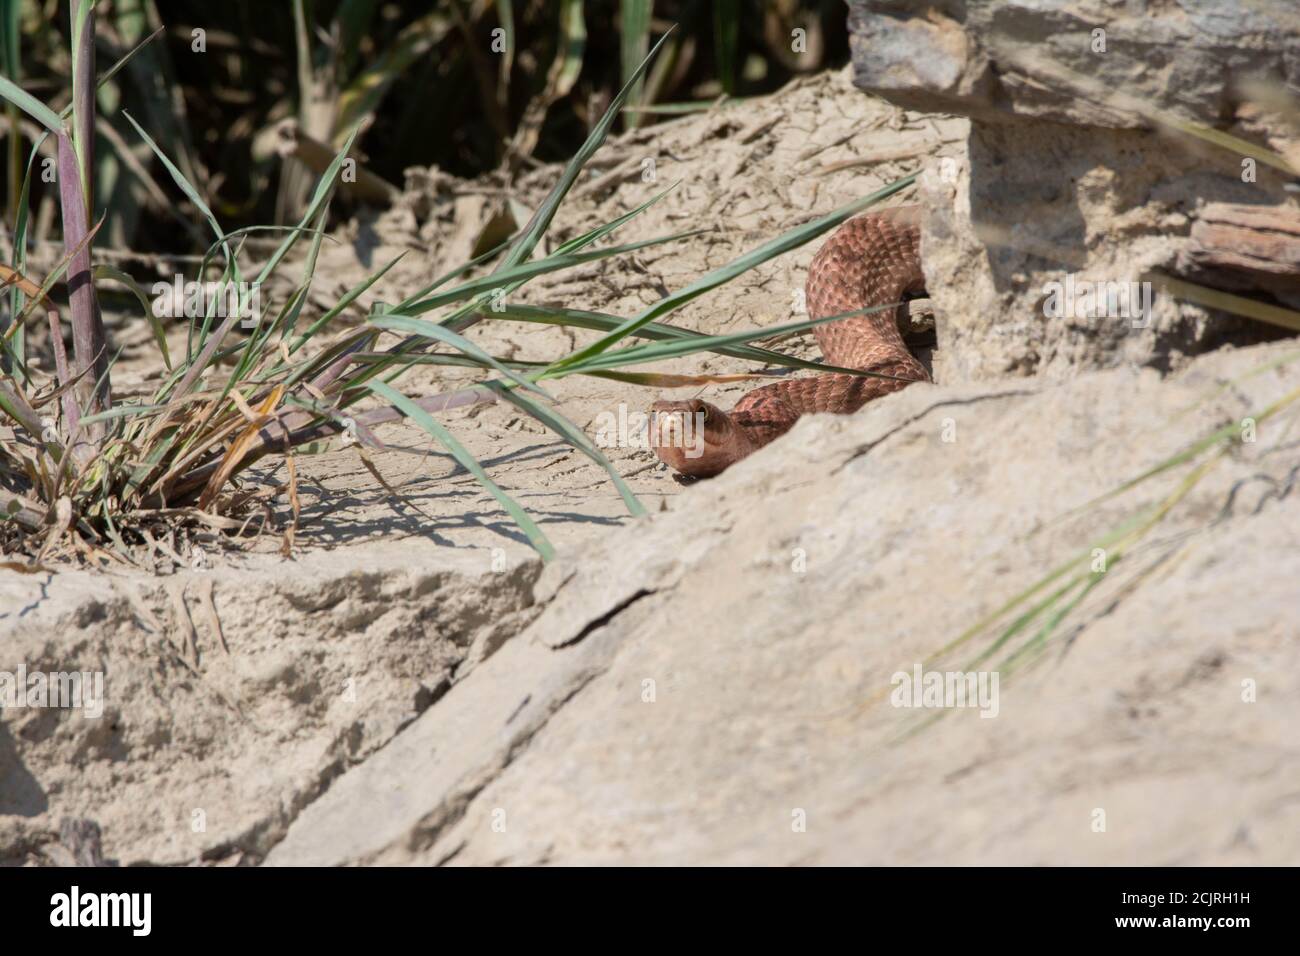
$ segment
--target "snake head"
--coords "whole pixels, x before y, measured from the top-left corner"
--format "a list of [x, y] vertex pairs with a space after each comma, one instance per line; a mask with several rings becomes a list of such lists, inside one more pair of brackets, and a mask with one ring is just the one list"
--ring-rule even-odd
[[698, 399], [683, 401], [657, 401], [652, 405], [650, 427], [651, 444], [658, 457], [672, 468], [684, 475], [697, 478], [712, 477], [752, 450], [748, 439], [727, 414], [717, 407]]

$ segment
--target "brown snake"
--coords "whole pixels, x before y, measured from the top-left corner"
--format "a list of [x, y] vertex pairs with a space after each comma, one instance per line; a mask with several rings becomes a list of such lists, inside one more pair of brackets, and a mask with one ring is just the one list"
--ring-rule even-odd
[[[827, 364], [897, 377], [887, 378], [831, 374], [786, 380], [750, 391], [727, 413], [699, 399], [655, 402], [652, 408], [655, 453], [671, 467], [689, 477], [712, 477], [790, 429], [801, 415], [819, 412], [851, 414], [873, 399], [898, 390], [915, 381], [930, 381], [925, 368], [906, 348], [894, 309], [815, 326], [814, 333]], [[824, 244], [811, 262], [806, 287], [809, 317], [820, 318], [900, 301], [910, 295], [924, 292], [917, 207], [913, 205], [847, 220]]]

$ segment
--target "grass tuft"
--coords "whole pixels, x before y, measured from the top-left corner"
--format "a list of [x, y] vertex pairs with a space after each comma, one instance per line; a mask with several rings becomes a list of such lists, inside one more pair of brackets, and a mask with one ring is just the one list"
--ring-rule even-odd
[[[123, 111], [130, 128], [166, 171], [184, 209], [191, 209], [214, 238], [190, 280], [217, 278], [217, 293], [189, 323], [185, 353], [175, 355], [146, 292], [129, 274], [111, 267], [91, 268], [94, 155], [88, 139], [96, 128], [94, 91], [144, 48], [157, 29], [94, 83], [95, 10], [89, 0], [74, 0], [72, 104], [60, 114], [7, 78], [0, 78], [0, 96], [41, 123], [59, 143], [65, 260], [41, 282], [28, 273], [23, 258], [34, 147], [16, 213], [15, 264], [0, 269], [15, 320], [0, 336], [0, 456], [0, 548], [28, 557], [29, 566], [66, 556], [101, 564], [135, 560], [181, 526], [199, 535], [264, 529], [275, 489], [244, 482], [250, 467], [269, 456], [285, 464], [291, 513], [298, 514], [296, 456], [347, 432], [367, 468], [376, 473], [365, 449], [385, 449], [373, 428], [403, 417], [430, 435], [497, 501], [545, 560], [556, 553], [544, 532], [436, 416], [439, 411], [478, 401], [509, 401], [605, 469], [631, 515], [644, 515], [644, 507], [596, 445], [559, 411], [542, 381], [580, 373], [642, 385], [718, 379], [626, 370], [631, 366], [708, 351], [763, 363], [826, 371], [844, 371], [757, 348], [752, 341], [814, 326], [815, 320], [723, 336], [703, 336], [660, 321], [682, 305], [828, 231], [858, 212], [912, 184], [913, 176], [768, 242], [629, 318], [572, 310], [519, 306], [508, 296], [537, 276], [695, 236], [695, 232], [595, 247], [663, 198], [668, 191], [541, 256], [537, 253], [560, 205], [632, 97], [641, 95], [648, 66], [673, 33], [670, 29], [626, 75], [624, 84], [531, 220], [503, 246], [457, 268], [395, 306], [375, 305], [363, 326], [336, 332], [332, 322], [378, 282], [398, 260], [374, 271], [319, 316], [305, 315], [332, 198], [372, 102], [359, 88], [344, 97], [344, 112], [356, 122], [336, 137], [337, 152], [305, 192], [297, 225], [226, 229], [195, 174], [181, 138], [153, 136], [141, 121]], [[162, 375], [145, 394], [117, 394], [96, 296], [105, 283], [128, 290], [151, 327]], [[533, 322], [599, 330], [598, 342], [546, 363], [522, 363], [492, 356], [465, 335], [481, 321]], [[477, 369], [483, 377], [471, 387], [448, 395], [414, 396], [400, 387], [411, 368], [438, 364]], [[301, 270], [282, 301], [267, 302], [248, 329], [254, 294], [282, 273], [299, 243], [307, 244]], [[39, 314], [49, 323], [53, 365], [33, 362], [24, 345], [23, 325]], [[247, 240], [255, 230], [282, 234], [260, 266], [247, 262]], [[557, 91], [573, 85], [573, 50], [556, 70]], [[571, 4], [568, 34], [577, 49], [582, 5]], [[407, 38], [415, 51], [434, 27], [426, 23]], [[627, 15], [643, 23], [648, 5], [627, 4]], [[283, 547], [291, 553], [296, 528], [291, 520]], [[64, 354], [64, 324], [70, 324], [73, 349]], [[223, 311], [216, 301], [228, 292], [235, 308]], [[643, 343], [609, 351], [631, 337]], [[54, 301], [62, 287], [69, 306]]]

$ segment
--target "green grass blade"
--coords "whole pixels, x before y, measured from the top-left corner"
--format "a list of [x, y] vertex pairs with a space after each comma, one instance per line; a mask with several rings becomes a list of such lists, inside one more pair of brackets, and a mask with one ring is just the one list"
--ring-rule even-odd
[[87, 220], [93, 216], [96, 78], [94, 74], [95, 50], [95, 0], [73, 0], [72, 9], [71, 36], [73, 106], [72, 119], [72, 138], [78, 162]]
[[[629, 99], [634, 105], [641, 106], [644, 102], [644, 77], [636, 77], [636, 66], [646, 60], [649, 47], [650, 28], [653, 3], [649, 0], [620, 0], [620, 57], [623, 83], [632, 83]], [[634, 114], [625, 120], [626, 128], [633, 128], [640, 124]]]
[[[602, 353], [580, 362], [562, 364], [560, 372], [547, 378], [579, 371], [614, 368], [678, 357], [728, 346], [744, 344], [754, 340], [801, 332], [825, 324], [863, 315], [896, 309], [899, 303], [891, 303], [846, 313], [765, 328], [747, 330], [723, 335], [692, 337], [639, 345]], [[844, 369], [845, 373], [868, 377], [897, 379], [901, 377], [857, 370]]]
[[1018, 669], [1017, 662], [1028, 655], [1040, 650], [1044, 647], [1051, 635], [1065, 618], [1104, 580], [1105, 573], [1092, 573], [1084, 586], [1064, 605], [1053, 612], [1034, 637], [1012, 653], [1002, 661], [998, 668], [1005, 678]]
[[[40, 148], [50, 134], [46, 133], [32, 146], [18, 199], [13, 242], [13, 268], [22, 274], [26, 266], [27, 238], [30, 209], [30, 189], [33, 170]], [[25, 332], [21, 329], [17, 329], [8, 348], [25, 380], [30, 381], [26, 363]], [[10, 316], [15, 317], [21, 314], [24, 300], [23, 293], [15, 286], [11, 291]]]
[[476, 358], [505, 375], [522, 387], [551, 400], [551, 396], [538, 386], [499, 362], [471, 341], [450, 330], [435, 323], [406, 316], [387, 313], [370, 319], [369, 324], [385, 330], [404, 332], [436, 340], [452, 346], [462, 352]]
[[310, 232], [308, 224], [321, 214], [337, 183], [338, 174], [347, 158], [360, 131], [360, 126], [353, 126], [339, 151], [321, 176], [313, 196], [299, 222], [298, 227], [290, 232], [269, 259], [259, 274], [256, 281], [260, 283], [266, 281], [273, 273], [304, 232]]
[[415, 303], [427, 297], [437, 289], [454, 279], [458, 278], [484, 262], [489, 260], [504, 251], [514, 239], [511, 237], [476, 257], [438, 277], [429, 284], [413, 293], [394, 307], [391, 311], [407, 313]]
[[[390, 270], [406, 256], [407, 252], [402, 252], [382, 268], [346, 292], [333, 307], [326, 312], [295, 339], [289, 347], [290, 354], [295, 353], [325, 326], [344, 311], [357, 299], [381, 279]], [[401, 312], [400, 308], [395, 311]]]
[[90, 423], [159, 412], [167, 408], [169, 406], [157, 404], [143, 404], [141, 405], [120, 405], [106, 411], [83, 417], [81, 421], [83, 426]]
[[[1199, 457], [1205, 451], [1216, 446], [1226, 445], [1240, 437], [1241, 423], [1231, 422], [1204, 436], [1182, 450], [1113, 489], [1069, 511], [1059, 520], [1063, 520], [1090, 509], [1103, 502], [1115, 497], [1152, 478]], [[1265, 421], [1300, 397], [1300, 389], [1296, 389], [1279, 399], [1252, 417], [1257, 424]]]
[[686, 287], [665, 297], [596, 342], [559, 361], [556, 365], [561, 367], [578, 363], [600, 354], [642, 326], [771, 259], [803, 244], [833, 229], [872, 205], [900, 191], [913, 183], [920, 173], [913, 173], [890, 184], [825, 216], [790, 231], [697, 280]]
[[173, 370], [164, 328], [159, 318], [155, 315], [150, 301], [143, 289], [131, 275], [110, 265], [101, 264], [93, 267], [93, 274], [98, 279], [109, 279], [119, 282], [135, 295], [140, 304], [151, 329], [168, 371]]
[[[97, 91], [111, 81], [113, 77], [133, 59], [136, 54], [165, 31], [165, 26], [160, 26], [139, 42], [118, 60], [114, 64], [111, 68], [98, 78], [96, 85]], [[69, 103], [59, 114], [61, 118], [66, 119], [73, 111], [73, 104]]]
[[548, 228], [561, 203], [587, 163], [603, 143], [616, 117], [631, 93], [634, 85], [644, 73], [657, 52], [671, 34], [670, 29], [659, 41], [649, 55], [637, 68], [618, 94], [614, 97], [604, 115], [592, 130], [587, 139], [566, 165], [559, 180], [535, 213], [505, 257], [502, 268], [507, 269], [518, 265], [529, 257]]
[[409, 314], [421, 314], [437, 307], [467, 299], [479, 294], [493, 292], [512, 282], [519, 282], [538, 276], [637, 250], [680, 240], [700, 234], [701, 230], [690, 231], [586, 252], [553, 255], [546, 258], [519, 265], [465, 282], [447, 291], [435, 294], [413, 304], [403, 310]]
[[126, 110], [122, 110], [122, 115], [132, 126], [162, 163], [175, 183], [206, 219], [215, 234], [222, 242], [228, 261], [233, 257], [224, 233], [211, 210], [203, 199], [196, 187], [192, 185], [149, 135]]
[[478, 462], [449, 431], [410, 399], [383, 382], [372, 381], [365, 384], [368, 389], [397, 409], [436, 439], [502, 506], [524, 533], [544, 560], [549, 561], [555, 557], [554, 547], [541, 530], [518, 504], [498, 486], [492, 480]]
[[518, 407], [564, 438], [575, 448], [588, 456], [605, 470], [618, 490], [630, 514], [638, 517], [647, 514], [646, 510], [624, 481], [614, 466], [577, 426], [559, 413], [497, 382], [484, 382], [484, 386]]
[[58, 114], [17, 85], [7, 77], [0, 76], [0, 96], [24, 111], [51, 132], [58, 134], [65, 131], [65, 126]]
[[[555, 251], [556, 255], [575, 253], [587, 246], [611, 234], [620, 227], [643, 213], [661, 200], [681, 182], [677, 181], [639, 206], [607, 223], [563, 243]], [[451, 328], [460, 329], [469, 323], [469, 316], [481, 309], [477, 303], [470, 303], [443, 320], [442, 324]], [[523, 285], [528, 279], [526, 278], [505, 284], [502, 288], [502, 299]], [[498, 302], [490, 314], [481, 314], [485, 318], [493, 318], [499, 313], [495, 310], [502, 304]], [[395, 311], [408, 311], [409, 300]]]

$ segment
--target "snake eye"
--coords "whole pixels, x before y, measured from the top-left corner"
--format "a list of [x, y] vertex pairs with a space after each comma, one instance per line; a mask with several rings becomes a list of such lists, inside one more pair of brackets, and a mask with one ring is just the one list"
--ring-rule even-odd
[[706, 404], [702, 404], [700, 409], [701, 419], [702, 422], [707, 423], [710, 417], [710, 407]]

